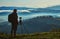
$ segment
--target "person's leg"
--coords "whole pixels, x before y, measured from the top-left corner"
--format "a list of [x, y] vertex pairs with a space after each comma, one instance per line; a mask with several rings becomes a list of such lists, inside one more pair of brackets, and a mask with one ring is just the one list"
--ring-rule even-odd
[[12, 22], [11, 31], [11, 36], [13, 36], [14, 28], [14, 24]]
[[14, 37], [16, 37], [17, 25], [15, 25], [14, 28]]

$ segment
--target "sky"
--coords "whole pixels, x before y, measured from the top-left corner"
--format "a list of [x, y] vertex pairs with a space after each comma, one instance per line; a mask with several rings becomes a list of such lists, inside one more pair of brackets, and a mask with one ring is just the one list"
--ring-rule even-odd
[[53, 6], [60, 5], [60, 0], [0, 0], [0, 6], [17, 6], [21, 7], [19, 6], [28, 7], [39, 7], [43, 8]]

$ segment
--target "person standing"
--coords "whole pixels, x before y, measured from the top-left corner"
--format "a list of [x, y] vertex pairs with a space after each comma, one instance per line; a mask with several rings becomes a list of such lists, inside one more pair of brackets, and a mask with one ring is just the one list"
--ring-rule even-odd
[[17, 10], [18, 9], [14, 9], [12, 13], [8, 15], [8, 20], [11, 24], [12, 25], [11, 28], [11, 36], [17, 37], [16, 36], [16, 34], [18, 22]]

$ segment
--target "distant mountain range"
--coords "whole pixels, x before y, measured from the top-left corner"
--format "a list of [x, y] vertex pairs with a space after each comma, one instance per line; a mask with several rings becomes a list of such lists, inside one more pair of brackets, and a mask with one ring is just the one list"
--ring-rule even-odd
[[36, 12], [34, 13], [39, 12], [37, 13], [42, 12], [47, 12], [56, 13], [60, 13], [60, 5], [56, 5], [58, 6], [54, 6], [45, 8], [37, 8], [33, 10], [29, 10], [32, 12]]
[[34, 10], [29, 10], [30, 12], [39, 13], [39, 12], [43, 12], [46, 13], [44, 12], [51, 13], [59, 13], [60, 11], [60, 10], [55, 10], [47, 8], [38, 8]]
[[60, 5], [55, 5], [57, 6], [47, 7], [47, 8], [55, 10], [60, 10]]
[[58, 6], [54, 6], [45, 8], [35, 8], [23, 7], [0, 7], [0, 10], [11, 10], [15, 9], [20, 10], [30, 10], [28, 11], [36, 13], [43, 12], [48, 12], [59, 13], [60, 11], [60, 5], [56, 5]]
[[0, 10], [14, 10], [12, 9], [23, 10], [32, 9], [34, 8], [22, 7], [10, 7], [2, 6], [1, 8], [0, 6]]
[[[14, 7], [10, 6], [6, 7], [7, 6], [2, 6], [1, 5], [0, 10], [11, 10], [16, 9], [20, 10], [29, 9], [37, 9], [35, 8], [24, 7]], [[47, 9], [54, 9], [52, 10], [56, 9], [54, 10], [60, 10], [60, 5], [56, 5], [56, 6], [47, 7]], [[42, 9], [42, 8], [41, 7], [41, 9]]]

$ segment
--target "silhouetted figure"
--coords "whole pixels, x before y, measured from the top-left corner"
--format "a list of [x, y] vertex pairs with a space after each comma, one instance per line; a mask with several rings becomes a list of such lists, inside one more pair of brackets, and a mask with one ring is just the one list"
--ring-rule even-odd
[[16, 36], [16, 34], [18, 22], [17, 10], [15, 8], [11, 14], [9, 14], [8, 19], [8, 21], [12, 24], [11, 31], [11, 37], [13, 34], [15, 38]]

